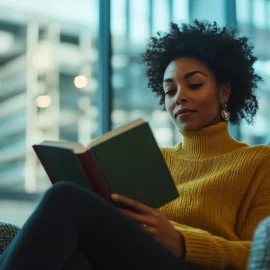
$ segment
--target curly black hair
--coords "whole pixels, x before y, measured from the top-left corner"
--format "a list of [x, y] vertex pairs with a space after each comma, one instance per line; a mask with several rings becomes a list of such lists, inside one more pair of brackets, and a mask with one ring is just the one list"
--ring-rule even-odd
[[170, 31], [167, 33], [157, 33], [157, 37], [152, 37], [149, 42], [145, 51], [142, 55], [142, 61], [145, 65], [148, 79], [148, 86], [160, 99], [160, 103], [164, 110], [165, 94], [163, 88], [163, 78], [165, 70], [170, 62], [181, 57], [193, 57], [205, 63], [214, 73], [218, 85], [229, 81], [231, 85], [231, 95], [227, 105], [231, 113], [230, 123], [235, 124], [239, 124], [243, 118], [249, 123], [252, 123], [258, 109], [258, 102], [255, 93], [259, 83], [263, 79], [254, 70], [253, 65], [257, 58], [252, 54], [253, 48], [246, 37], [238, 37], [238, 30], [227, 27], [219, 27], [216, 22], [200, 21], [196, 20], [189, 24], [183, 23], [179, 26], [174, 23], [170, 23]]

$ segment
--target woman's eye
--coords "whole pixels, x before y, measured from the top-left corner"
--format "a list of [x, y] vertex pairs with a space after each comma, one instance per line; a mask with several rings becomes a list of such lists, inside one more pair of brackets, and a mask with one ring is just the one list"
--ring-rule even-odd
[[165, 94], [166, 95], [171, 96], [177, 91], [175, 90], [168, 90]]
[[195, 90], [200, 88], [203, 84], [190, 84], [189, 87], [190, 89]]

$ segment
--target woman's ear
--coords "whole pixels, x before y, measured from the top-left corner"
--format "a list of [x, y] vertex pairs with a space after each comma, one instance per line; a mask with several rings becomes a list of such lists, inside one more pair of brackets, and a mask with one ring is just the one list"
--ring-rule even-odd
[[223, 104], [227, 103], [230, 97], [231, 93], [231, 84], [228, 82], [225, 83], [220, 86], [220, 103]]

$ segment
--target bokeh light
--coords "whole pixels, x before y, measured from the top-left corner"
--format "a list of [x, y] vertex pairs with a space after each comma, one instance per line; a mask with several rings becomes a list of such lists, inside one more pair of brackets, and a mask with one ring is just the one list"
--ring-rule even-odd
[[86, 87], [86, 86], [88, 82], [86, 77], [82, 75], [80, 76], [75, 77], [74, 82], [74, 86], [75, 84], [76, 88], [82, 88]]
[[38, 96], [36, 99], [36, 103], [39, 108], [46, 108], [50, 106], [51, 104], [51, 97], [48, 95], [41, 95], [43, 96]]

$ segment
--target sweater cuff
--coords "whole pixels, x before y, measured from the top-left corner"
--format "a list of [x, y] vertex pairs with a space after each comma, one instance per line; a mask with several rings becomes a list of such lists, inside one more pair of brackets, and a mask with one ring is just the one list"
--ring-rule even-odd
[[170, 222], [174, 228], [182, 234], [185, 244], [185, 256], [184, 260], [190, 263], [195, 266], [201, 267], [203, 265], [208, 267], [205, 268], [210, 269], [215, 265], [219, 265], [221, 262], [219, 257], [212, 253], [213, 245], [211, 234], [206, 231], [199, 229], [190, 227], [186, 225], [180, 224], [174, 221], [170, 220]]
[[185, 248], [186, 252], [185, 257], [185, 261], [192, 263], [194, 265], [199, 266], [206, 265], [210, 267], [213, 263], [213, 259], [211, 255], [211, 242], [209, 238], [210, 237], [204, 236], [200, 233], [197, 233], [193, 231], [189, 231], [184, 229], [178, 230], [180, 229], [177, 230], [181, 232], [185, 242]]

